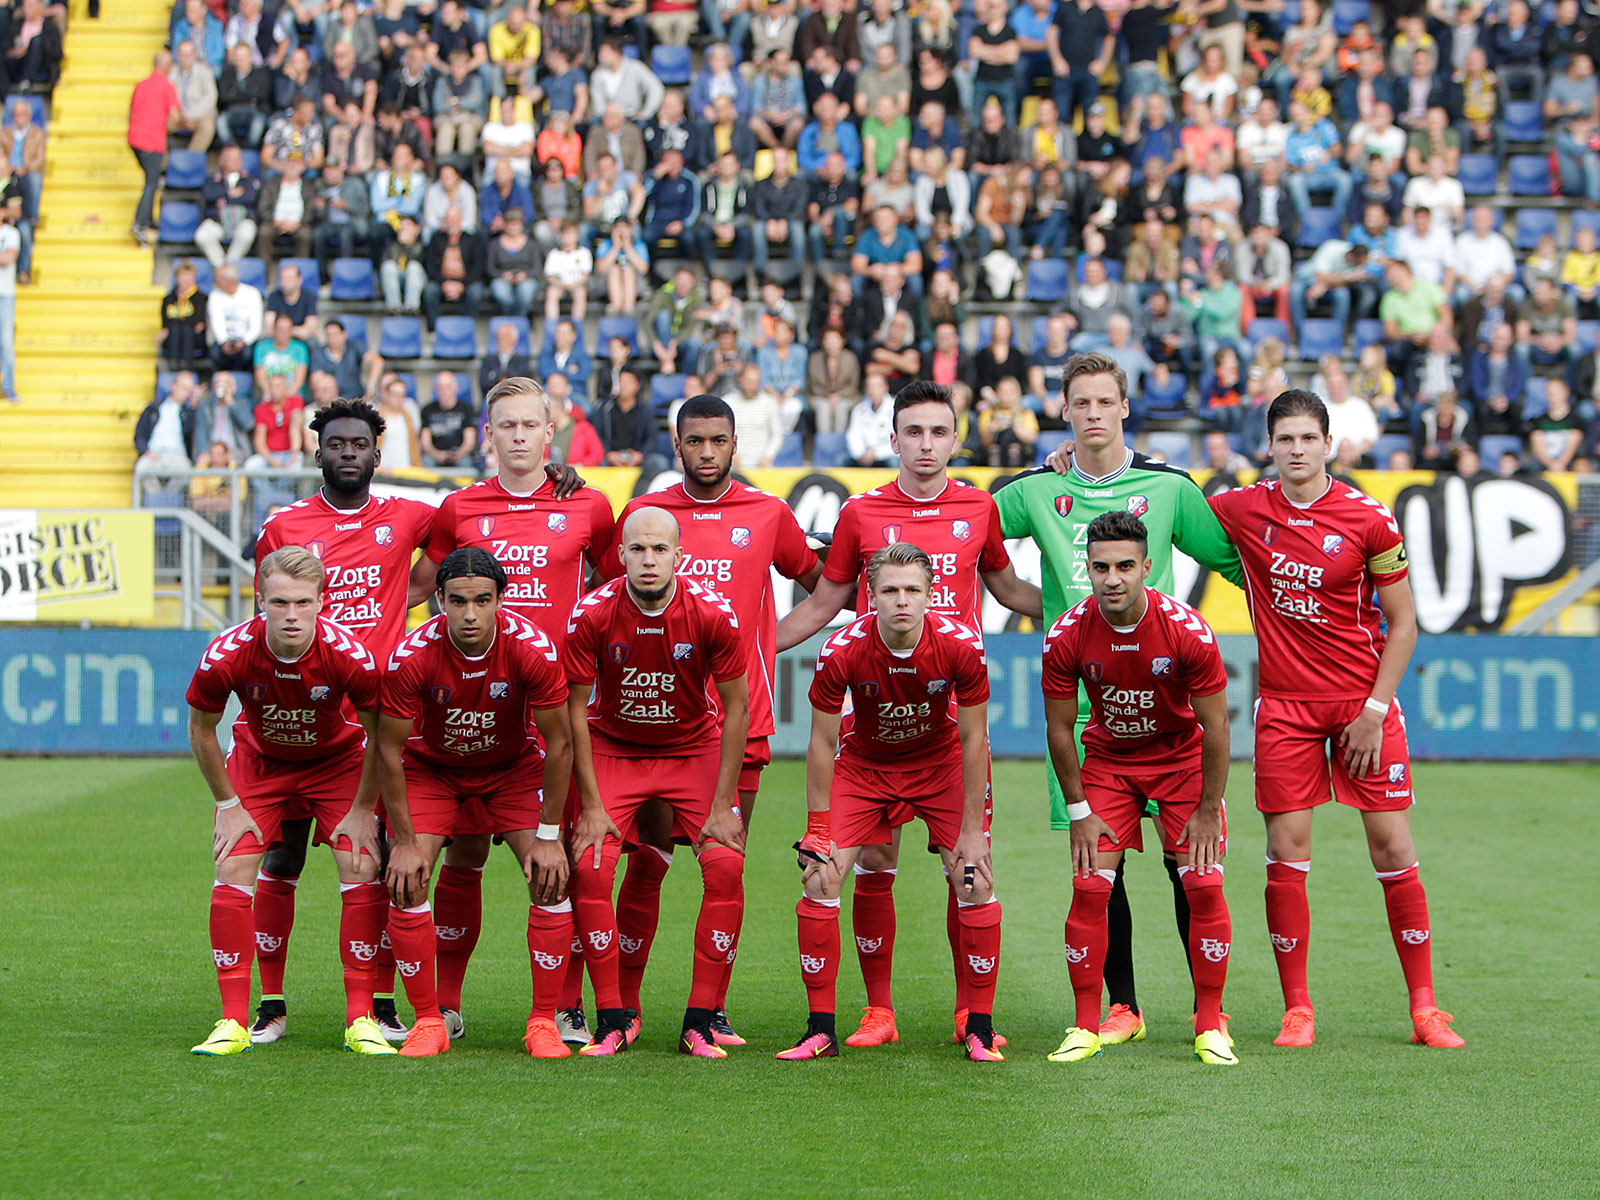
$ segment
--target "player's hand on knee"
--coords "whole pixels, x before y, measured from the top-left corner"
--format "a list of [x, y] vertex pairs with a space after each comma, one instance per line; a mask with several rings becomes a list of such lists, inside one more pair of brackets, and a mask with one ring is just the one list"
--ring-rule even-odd
[[719, 807], [714, 805], [711, 813], [700, 832], [699, 843], [715, 842], [742, 854], [745, 847], [745, 831], [736, 808]]
[[969, 900], [978, 894], [987, 895], [993, 891], [992, 865], [988, 840], [981, 831], [969, 833], [963, 833], [958, 839], [954, 850], [957, 872], [953, 880], [958, 898]]
[[576, 823], [570, 845], [570, 856], [574, 869], [581, 869], [586, 865], [585, 856], [592, 853], [591, 869], [599, 870], [602, 864], [604, 844], [607, 838], [620, 842], [620, 829], [603, 809], [592, 812], [586, 809], [580, 815]]
[[1198, 810], [1185, 824], [1177, 840], [1177, 845], [1185, 847], [1180, 865], [1192, 866], [1200, 875], [1205, 875], [1216, 868], [1224, 854], [1222, 843], [1222, 822], [1220, 813], [1213, 814]]
[[524, 873], [535, 903], [547, 905], [559, 902], [566, 890], [569, 871], [567, 853], [560, 840], [536, 840], [529, 858], [524, 865]]
[[1087, 878], [1099, 869], [1098, 844], [1101, 837], [1105, 837], [1115, 845], [1121, 844], [1108, 825], [1099, 817], [1092, 813], [1083, 819], [1072, 821], [1069, 834], [1074, 876]]
[[236, 844], [247, 834], [251, 834], [260, 842], [264, 842], [261, 830], [242, 803], [237, 801], [230, 806], [216, 809], [214, 821], [213, 842], [213, 859], [219, 864], [229, 857]]
[[392, 844], [386, 878], [393, 901], [401, 908], [411, 908], [424, 902], [427, 898], [430, 869], [428, 862], [414, 841], [403, 841]]
[[359, 814], [352, 810], [333, 830], [329, 840], [335, 850], [346, 850], [352, 855], [358, 867], [363, 855], [369, 856], [376, 863], [380, 858], [376, 819], [373, 813]]

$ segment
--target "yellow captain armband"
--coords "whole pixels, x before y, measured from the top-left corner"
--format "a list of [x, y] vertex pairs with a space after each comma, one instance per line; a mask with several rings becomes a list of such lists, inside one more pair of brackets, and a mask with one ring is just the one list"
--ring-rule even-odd
[[1369, 570], [1376, 575], [1393, 574], [1408, 568], [1408, 558], [1404, 543], [1400, 543], [1388, 550], [1382, 552], [1368, 560]]

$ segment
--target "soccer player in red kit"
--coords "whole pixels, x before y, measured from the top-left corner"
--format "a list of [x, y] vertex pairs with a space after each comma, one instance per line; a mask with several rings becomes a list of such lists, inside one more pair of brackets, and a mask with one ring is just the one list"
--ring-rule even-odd
[[[565, 639], [567, 618], [585, 590], [585, 575], [612, 541], [614, 516], [608, 499], [595, 489], [552, 479], [544, 461], [552, 428], [547, 397], [537, 381], [512, 376], [496, 384], [485, 398], [489, 435], [499, 462], [498, 474], [448, 495], [439, 508], [418, 574], [430, 586], [438, 564], [459, 547], [479, 547], [490, 553], [507, 573], [504, 607], [534, 622], [560, 648]], [[482, 919], [482, 873], [489, 856], [491, 828], [481, 807], [469, 804], [449, 846], [434, 891], [434, 913], [439, 939], [438, 975], [439, 1003], [453, 1038], [463, 1035], [462, 990], [468, 964], [479, 938]], [[569, 1041], [587, 1042], [587, 1032], [574, 1034], [564, 1016], [560, 1023]], [[581, 962], [569, 962], [569, 980], [576, 966], [581, 984]]]
[[[640, 507], [655, 506], [672, 513], [678, 521], [685, 558], [678, 577], [697, 580], [727, 599], [738, 619], [740, 636], [748, 648], [750, 727], [738, 787], [742, 823], [748, 832], [763, 768], [772, 761], [768, 739], [774, 731], [772, 695], [776, 653], [776, 602], [773, 572], [813, 591], [823, 568], [787, 502], [731, 478], [737, 439], [733, 410], [720, 397], [705, 395], [688, 398], [677, 410], [675, 448], [686, 472], [682, 483], [632, 499], [620, 515], [623, 521]], [[654, 802], [639, 813], [638, 846], [629, 852], [627, 869], [617, 897], [622, 1004], [639, 1012], [642, 978], [659, 919], [661, 885], [672, 861], [671, 810]], [[712, 1029], [717, 1045], [744, 1045], [726, 1018], [725, 999], [733, 965], [731, 961], [718, 994]], [[620, 558], [607, 555], [601, 571], [612, 576], [621, 570]]]
[[[534, 997], [523, 1043], [533, 1057], [568, 1057], [553, 1020], [572, 938], [572, 905], [565, 895], [568, 866], [561, 825], [570, 776], [572, 747], [566, 709], [566, 688], [555, 644], [538, 626], [502, 606], [507, 578], [495, 558], [479, 548], [465, 548], [448, 554], [436, 573], [442, 614], [419, 626], [395, 648], [384, 680], [378, 738], [379, 774], [392, 838], [387, 873], [392, 903], [389, 926], [396, 962], [417, 1017], [400, 1053], [415, 1058], [447, 1052], [450, 1041], [436, 993], [436, 937], [428, 901], [428, 880], [444, 844], [453, 836], [466, 803], [481, 802], [492, 831], [512, 849], [528, 882], [530, 901], [527, 931]], [[579, 821], [579, 839], [589, 826]]]
[[693, 580], [676, 578], [685, 557], [675, 517], [661, 508], [645, 507], [633, 512], [623, 525], [619, 548], [625, 575], [588, 594], [573, 610], [564, 655], [574, 739], [574, 768], [585, 811], [601, 801], [613, 827], [593, 863], [582, 854], [575, 861], [572, 890], [598, 1012], [594, 1040], [579, 1053], [594, 1056], [623, 1052], [637, 1033], [636, 1014], [621, 1002], [617, 925], [611, 892], [621, 845], [634, 840], [638, 810], [652, 799], [671, 805], [673, 839], [694, 846], [705, 889], [694, 936], [692, 984], [678, 1049], [696, 1057], [726, 1058], [711, 1029], [716, 1000], [737, 945], [743, 913], [744, 834], [737, 789], [749, 728], [747, 672], [750, 658], [730, 602]]
[[[394, 1054], [372, 1015], [373, 964], [387, 911], [377, 869], [375, 741], [380, 675], [371, 653], [344, 628], [322, 617], [325, 570], [316, 556], [300, 546], [284, 546], [262, 559], [257, 573], [260, 614], [220, 634], [206, 649], [188, 690], [190, 746], [215, 802], [213, 848], [216, 870], [209, 925], [224, 1015], [194, 1054], [225, 1055], [252, 1049], [248, 1021], [254, 934], [252, 894], [262, 853], [278, 836], [283, 817], [294, 801], [307, 804], [317, 825], [317, 841], [329, 844], [337, 864], [341, 893], [340, 950], [346, 989], [346, 1049], [365, 1054]], [[242, 704], [231, 751], [224, 759], [215, 731], [232, 695]]]
[[[777, 649], [788, 649], [823, 629], [852, 599], [858, 613], [873, 611], [863, 570], [876, 550], [903, 539], [927, 551], [935, 573], [929, 599], [929, 611], [951, 616], [982, 635], [982, 584], [1002, 605], [1022, 615], [1044, 619], [1040, 589], [1019, 579], [1002, 540], [1000, 516], [990, 493], [947, 476], [948, 463], [956, 447], [956, 414], [949, 388], [921, 380], [904, 387], [895, 398], [892, 444], [901, 461], [897, 480], [848, 500], [839, 513], [822, 579], [813, 593], [778, 624]], [[860, 1028], [845, 1040], [849, 1046], [871, 1046], [897, 1041], [891, 986], [896, 919], [892, 889], [898, 866], [898, 833], [893, 831], [886, 845], [865, 847], [854, 866], [853, 928], [868, 1000]], [[966, 1001], [957, 896], [953, 883], [945, 914], [956, 979], [955, 1042], [964, 1044]], [[892, 831], [911, 817], [904, 808], [889, 822]]]
[[[830, 637], [820, 651], [810, 692], [814, 715], [807, 759], [808, 829], [800, 844], [804, 893], [797, 907], [800, 965], [810, 1013], [807, 1029], [795, 1046], [776, 1057], [795, 1061], [838, 1054], [834, 1022], [840, 941], [839, 908], [843, 880], [866, 846], [883, 844], [905, 807], [927, 824], [929, 849], [939, 853], [956, 895], [965, 994], [969, 1004], [964, 1044], [972, 1062], [1002, 1062], [993, 1028], [992, 1005], [999, 964], [1001, 905], [994, 895], [985, 813], [988, 807], [987, 668], [979, 633], [930, 609], [936, 573], [928, 553], [899, 541], [875, 551], [865, 570], [873, 609]], [[845, 727], [842, 718], [847, 696], [853, 701], [853, 720]]]
[[[1107, 908], [1124, 851], [1143, 849], [1141, 819], [1150, 800], [1156, 801], [1163, 850], [1175, 856], [1191, 912], [1189, 948], [1196, 999], [1194, 1054], [1207, 1065], [1237, 1065], [1228, 1036], [1221, 1028], [1221, 999], [1233, 935], [1222, 885], [1225, 844], [1224, 794], [1229, 766], [1229, 721], [1225, 695], [1226, 675], [1213, 632], [1192, 608], [1145, 585], [1151, 568], [1146, 526], [1129, 512], [1095, 516], [1086, 530], [1087, 566], [1092, 595], [1064, 613], [1045, 635], [1042, 681], [1050, 756], [1069, 807], [1074, 895], [1065, 930], [1066, 955], [1076, 1003], [1075, 1022], [1050, 1060], [1069, 1063], [1101, 1054], [1100, 1007], [1108, 939]], [[1091, 718], [1083, 731], [1084, 758], [1080, 769], [1075, 741], [1080, 681], [1090, 700]]]
[[1266, 913], [1286, 1006], [1278, 1045], [1309, 1046], [1314, 1042], [1314, 1013], [1307, 984], [1308, 898], [1313, 809], [1333, 798], [1360, 810], [1408, 991], [1415, 1043], [1456, 1048], [1465, 1041], [1450, 1029], [1451, 1015], [1436, 1007], [1431, 970], [1431, 926], [1408, 819], [1414, 798], [1404, 720], [1395, 694], [1417, 640], [1417, 624], [1403, 539], [1393, 514], [1381, 503], [1328, 475], [1325, 462], [1333, 455], [1326, 405], [1308, 390], [1289, 390], [1276, 397], [1268, 411], [1269, 447], [1280, 478], [1211, 496], [1211, 505], [1241, 554], [1260, 657], [1255, 760], [1256, 800], [1267, 827]]
[[[270, 514], [257, 538], [257, 562], [285, 545], [302, 545], [322, 560], [327, 575], [322, 616], [346, 627], [367, 647], [380, 669], [405, 631], [407, 612], [431, 593], [431, 568], [425, 578], [412, 560], [431, 532], [435, 509], [424, 501], [371, 495], [370, 484], [381, 459], [379, 444], [386, 424], [375, 408], [364, 401], [338, 400], [319, 409], [309, 425], [318, 438], [316, 460], [325, 480], [317, 494]], [[289, 938], [294, 924], [296, 888], [304, 866], [312, 822], [307, 804], [293, 800], [281, 826], [281, 839], [266, 851], [257, 880], [254, 903], [257, 968], [261, 979], [261, 998], [250, 1036], [256, 1044], [274, 1042], [286, 1032], [284, 981]], [[380, 945], [375, 1016], [391, 1041], [402, 1040], [406, 1031], [394, 1009], [392, 956], [386, 942]]]

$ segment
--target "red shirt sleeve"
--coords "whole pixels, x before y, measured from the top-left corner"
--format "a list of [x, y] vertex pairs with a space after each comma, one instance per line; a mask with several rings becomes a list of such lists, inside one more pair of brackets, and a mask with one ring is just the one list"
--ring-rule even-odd
[[990, 691], [987, 667], [983, 653], [973, 645], [960, 643], [953, 684], [959, 707], [970, 707], [989, 701]]
[[609, 579], [622, 571], [615, 550], [618, 528], [609, 500], [597, 490], [591, 498], [591, 520], [592, 538], [587, 554], [589, 562], [601, 578]]
[[986, 492], [982, 492], [987, 512], [987, 534], [978, 565], [979, 571], [985, 573], [1005, 569], [1011, 562], [1001, 531], [1001, 520], [997, 505], [992, 496]]
[[1074, 627], [1065, 625], [1064, 620], [1059, 620], [1046, 637], [1043, 659], [1042, 689], [1044, 696], [1052, 698], [1076, 698], [1078, 694], [1078, 655]]
[[420, 679], [421, 669], [418, 664], [422, 653], [418, 652], [392, 666], [385, 676], [381, 686], [381, 708], [383, 715], [415, 721], [421, 711], [420, 698]]
[[203, 667], [196, 670], [186, 694], [186, 701], [192, 708], [206, 713], [219, 714], [225, 710], [232, 690], [230, 674], [225, 662], [212, 663], [208, 669]]
[[456, 502], [457, 493], [452, 493], [445, 497], [433, 518], [428, 533], [425, 551], [429, 559], [436, 563], [441, 563], [448, 554], [455, 548]]
[[638, 506], [635, 502], [630, 500], [618, 517], [611, 521], [603, 546], [597, 536], [596, 544], [598, 557], [594, 561], [597, 578], [606, 581], [621, 577], [624, 572], [619, 553], [621, 529], [624, 522]]
[[750, 664], [749, 651], [741, 642], [737, 629], [732, 618], [708, 606], [705, 622], [710, 634], [708, 639], [710, 647], [709, 666], [713, 679], [719, 683], [746, 675]]
[[837, 583], [854, 583], [860, 572], [860, 556], [861, 544], [857, 506], [847, 502], [841, 509], [834, 528], [832, 542], [824, 570], [824, 578]]
[[1186, 638], [1186, 659], [1185, 666], [1189, 675], [1191, 696], [1209, 696], [1222, 691], [1226, 688], [1227, 678], [1219, 648], [1214, 636], [1207, 643], [1196, 637]]
[[798, 579], [807, 574], [817, 564], [818, 556], [807, 545], [804, 532], [788, 506], [780, 503], [772, 506], [777, 524], [773, 546], [773, 561], [780, 574], [789, 579]]
[[382, 680], [379, 669], [369, 661], [365, 664], [347, 656], [348, 671], [345, 685], [347, 695], [357, 712], [374, 712], [379, 709]]
[[566, 677], [560, 666], [559, 655], [555, 645], [543, 631], [536, 629], [537, 635], [517, 644], [522, 650], [523, 667], [530, 706], [535, 709], [550, 709], [563, 707], [567, 699]]
[[561, 664], [568, 685], [592, 685], [597, 677], [598, 669], [596, 658], [597, 623], [591, 610], [580, 605], [569, 625], [568, 635], [561, 653]]
[[843, 650], [829, 651], [825, 645], [823, 654], [819, 656], [809, 693], [809, 700], [812, 706], [819, 711], [837, 715], [842, 709], [848, 684]]
[[411, 546], [418, 548], [425, 548], [430, 540], [438, 510], [426, 502], [418, 501], [409, 505], [412, 515]]
[[1380, 587], [1399, 582], [1407, 577], [1409, 569], [1408, 555], [1397, 521], [1387, 506], [1379, 505], [1370, 511], [1366, 532], [1365, 561], [1376, 585]]

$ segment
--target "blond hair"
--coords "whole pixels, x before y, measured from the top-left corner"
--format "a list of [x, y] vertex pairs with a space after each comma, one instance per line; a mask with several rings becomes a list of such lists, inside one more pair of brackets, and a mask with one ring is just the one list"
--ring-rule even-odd
[[536, 398], [543, 408], [546, 422], [550, 420], [550, 407], [546, 391], [540, 383], [530, 378], [513, 376], [502, 379], [491, 388], [485, 399], [485, 410], [487, 418], [492, 421], [492, 414], [495, 403], [501, 399], [516, 396], [527, 395]]
[[1126, 401], [1128, 394], [1126, 373], [1113, 358], [1098, 352], [1073, 354], [1068, 360], [1063, 371], [1062, 393], [1064, 397], [1069, 396], [1071, 384], [1078, 378], [1099, 375], [1110, 375], [1116, 383], [1119, 399]]
[[269, 554], [259, 562], [257, 573], [258, 587], [274, 574], [283, 574], [291, 578], [314, 583], [319, 592], [325, 587], [326, 575], [322, 560], [305, 547], [297, 545], [287, 545]]
[[875, 590], [881, 569], [885, 566], [912, 566], [920, 568], [930, 586], [934, 575], [931, 559], [927, 553], [913, 544], [901, 541], [888, 544], [875, 552], [869, 560], [866, 569], [869, 590]]

